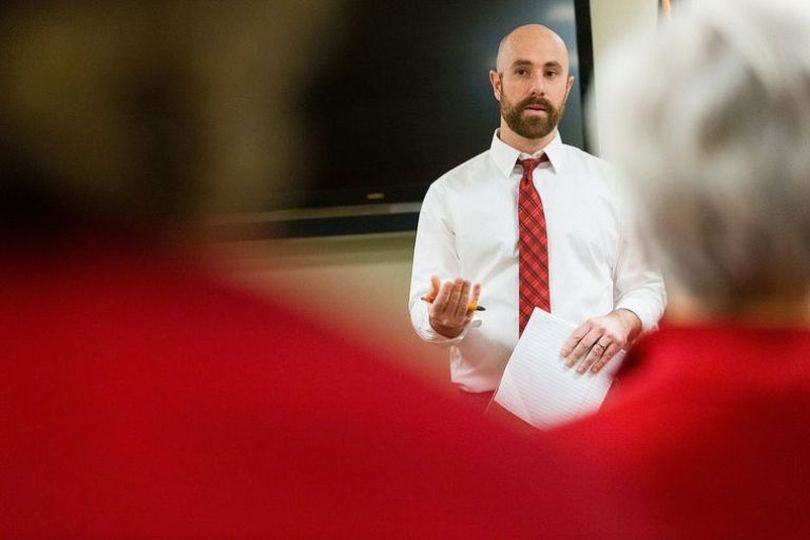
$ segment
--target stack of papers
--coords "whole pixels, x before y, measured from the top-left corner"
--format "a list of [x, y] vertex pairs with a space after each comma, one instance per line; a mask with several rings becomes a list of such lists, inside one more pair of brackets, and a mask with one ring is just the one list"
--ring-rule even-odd
[[536, 307], [507, 364], [502, 380], [494, 398], [495, 402], [523, 420], [538, 428], [546, 429], [596, 411], [601, 405], [611, 385], [613, 377], [624, 359], [624, 351], [620, 351], [596, 375], [589, 371], [583, 374], [576, 373], [576, 367], [568, 368], [559, 351], [577, 326]]

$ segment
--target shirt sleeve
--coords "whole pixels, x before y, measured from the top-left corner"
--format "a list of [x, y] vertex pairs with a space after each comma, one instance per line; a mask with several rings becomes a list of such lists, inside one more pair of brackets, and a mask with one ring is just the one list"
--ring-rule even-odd
[[[664, 311], [667, 299], [665, 286], [661, 271], [655, 263], [650, 259], [642, 241], [637, 221], [627, 204], [620, 204], [622, 223], [618, 255], [614, 278], [614, 309], [627, 309], [636, 314], [642, 323], [642, 332], [648, 332], [655, 329]], [[622, 198], [622, 203], [627, 200]]]
[[435, 274], [443, 281], [455, 278], [460, 275], [459, 257], [456, 249], [454, 228], [451, 214], [448, 210], [448, 204], [445, 186], [440, 179], [430, 186], [421, 207], [415, 243], [409, 299], [409, 306], [411, 321], [416, 333], [425, 341], [440, 344], [451, 345], [460, 341], [467, 332], [467, 328], [456, 338], [448, 338], [437, 333], [429, 324], [428, 304], [420, 299], [430, 291], [430, 277]]

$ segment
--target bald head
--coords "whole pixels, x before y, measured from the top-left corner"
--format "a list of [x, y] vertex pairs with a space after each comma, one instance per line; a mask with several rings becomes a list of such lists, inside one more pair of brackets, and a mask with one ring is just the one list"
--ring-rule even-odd
[[499, 45], [496, 63], [496, 71], [502, 73], [510, 66], [517, 61], [525, 61], [537, 56], [543, 56], [559, 63], [567, 75], [569, 68], [569, 57], [567, 47], [561, 37], [548, 27], [538, 24], [529, 24], [517, 27], [502, 39]]

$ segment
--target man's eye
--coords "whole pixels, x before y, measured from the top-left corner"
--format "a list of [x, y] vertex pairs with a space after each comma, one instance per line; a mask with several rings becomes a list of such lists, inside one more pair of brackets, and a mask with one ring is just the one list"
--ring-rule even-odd
[[555, 71], [547, 71], [546, 73], [546, 77], [551, 78], [555, 77], [559, 74]]
[[524, 69], [518, 69], [514, 72], [518, 75], [523, 76], [527, 74], [528, 74], [528, 70]]

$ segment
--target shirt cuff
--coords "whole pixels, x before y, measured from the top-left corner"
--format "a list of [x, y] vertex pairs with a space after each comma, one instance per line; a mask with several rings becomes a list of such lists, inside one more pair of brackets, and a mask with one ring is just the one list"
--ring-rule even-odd
[[645, 334], [657, 329], [659, 320], [661, 315], [661, 310], [656, 306], [650, 306], [648, 302], [630, 299], [623, 299], [616, 304], [615, 309], [625, 309], [631, 311], [640, 319], [642, 327], [641, 333]]
[[425, 341], [439, 345], [448, 346], [454, 345], [462, 341], [470, 329], [480, 327], [482, 323], [481, 319], [474, 318], [462, 331], [458, 336], [451, 338], [442, 335], [435, 331], [430, 324], [427, 303], [420, 302], [411, 310], [412, 322], [413, 326], [419, 337]]

